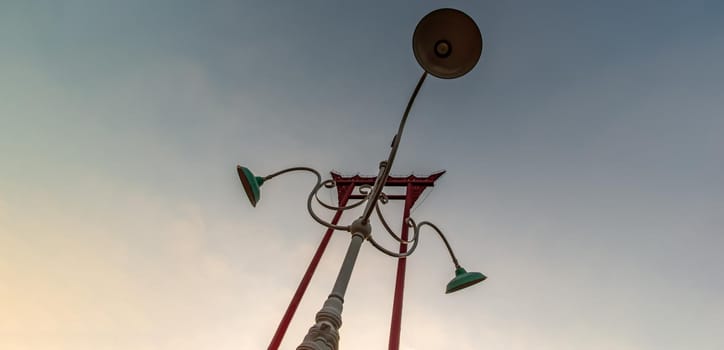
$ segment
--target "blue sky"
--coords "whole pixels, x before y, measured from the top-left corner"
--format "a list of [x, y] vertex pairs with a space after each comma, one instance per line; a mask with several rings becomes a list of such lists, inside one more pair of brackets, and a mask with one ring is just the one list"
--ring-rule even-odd
[[[0, 4], [0, 310], [0, 349], [258, 349], [266, 346], [324, 230], [306, 215], [303, 203], [314, 180], [306, 175], [283, 176], [264, 186], [263, 200], [253, 210], [244, 199], [234, 168], [238, 162], [263, 175], [293, 165], [309, 165], [323, 172], [374, 174], [387, 149], [407, 100], [421, 71], [411, 52], [411, 33], [421, 17], [440, 6], [460, 8], [476, 20], [485, 40], [484, 56], [473, 71], [457, 80], [428, 79], [414, 105], [393, 174], [425, 174], [444, 168], [447, 172], [412, 215], [438, 224], [447, 234], [463, 266], [490, 276], [482, 285], [448, 296], [441, 292], [453, 273], [441, 243], [426, 235], [409, 261], [401, 348], [408, 350], [443, 349], [454, 338], [458, 349], [721, 349], [724, 320], [724, 167], [723, 106], [724, 6], [714, 1], [669, 2], [637, 1], [362, 2], [166, 1], [5, 1]], [[364, 245], [348, 291], [341, 332], [343, 349], [383, 348], [387, 342], [395, 262]], [[349, 237], [342, 232], [334, 237], [282, 347], [297, 346], [332, 285]], [[401, 208], [391, 204], [388, 217], [400, 216]]]

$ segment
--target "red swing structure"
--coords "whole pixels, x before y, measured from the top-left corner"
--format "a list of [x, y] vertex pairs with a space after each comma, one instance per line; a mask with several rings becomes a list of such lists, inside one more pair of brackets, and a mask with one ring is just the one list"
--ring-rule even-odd
[[[402, 229], [400, 235], [401, 240], [406, 241], [409, 235], [409, 227], [404, 222], [410, 215], [410, 211], [425, 189], [434, 186], [435, 181], [443, 175], [446, 171], [439, 171], [428, 176], [422, 177], [411, 175], [405, 177], [389, 176], [384, 187], [405, 187], [405, 194], [393, 194], [385, 196], [390, 200], [404, 200], [403, 219]], [[301, 281], [286, 310], [269, 345], [267, 350], [278, 350], [286, 332], [326, 248], [334, 230], [330, 228], [325, 233], [303, 276]], [[389, 350], [399, 350], [404, 292], [406, 265], [406, 258], [399, 258], [397, 264], [395, 288], [390, 330], [389, 345]], [[356, 175], [348, 178], [332, 171], [331, 175], [336, 185], [338, 200], [338, 207], [343, 208], [350, 199], [362, 199], [366, 196], [362, 194], [354, 194], [354, 189], [363, 186], [371, 186], [375, 184], [376, 177], [372, 177]], [[331, 222], [334, 225], [338, 224], [344, 210], [340, 209], [335, 214]], [[407, 253], [407, 244], [400, 242], [399, 253]]]

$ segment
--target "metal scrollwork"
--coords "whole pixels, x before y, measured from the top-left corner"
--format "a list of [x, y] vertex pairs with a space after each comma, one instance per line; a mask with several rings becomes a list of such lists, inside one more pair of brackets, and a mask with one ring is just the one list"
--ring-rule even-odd
[[[375, 209], [378, 217], [383, 226], [390, 236], [398, 242], [403, 244], [407, 244], [412, 243], [414, 239], [412, 240], [403, 240], [400, 235], [396, 234], [391, 228], [384, 217], [381, 210], [379, 205], [375, 205]], [[384, 192], [381, 192], [379, 200], [381, 204], [386, 204], [389, 200], [387, 196]]]
[[419, 239], [419, 230], [416, 229], [413, 234], [413, 239], [412, 237], [410, 248], [404, 253], [396, 253], [387, 249], [383, 247], [378, 243], [376, 242], [372, 236], [368, 237], [369, 242], [377, 249], [381, 252], [389, 256], [397, 258], [401, 258], [409, 256], [413, 254], [417, 246]]
[[318, 176], [318, 181], [316, 185], [310, 193], [308, 197], [307, 204], [307, 208], [309, 213], [314, 220], [326, 227], [331, 228], [337, 230], [345, 231], [349, 231], [349, 226], [342, 226], [333, 224], [326, 221], [322, 219], [314, 212], [312, 204], [312, 200], [316, 198], [319, 202], [317, 195], [316, 195], [320, 188], [324, 186], [325, 182], [321, 182], [321, 177]]
[[[374, 192], [372, 186], [367, 184], [358, 186], [357, 189], [358, 193], [364, 197], [353, 203], [343, 206], [337, 206], [326, 202], [320, 198], [319, 193], [322, 188], [331, 189], [336, 188], [336, 183], [333, 179], [329, 179], [322, 181], [319, 173], [312, 169], [308, 168], [297, 168], [294, 170], [306, 170], [311, 171], [317, 175], [318, 181], [310, 193], [308, 200], [307, 207], [308, 211], [314, 220], [326, 227], [337, 230], [350, 231], [350, 226], [342, 226], [333, 224], [324, 220], [315, 212], [312, 202], [314, 200], [321, 206], [326, 209], [336, 211], [344, 211], [358, 207], [370, 200]], [[378, 200], [384, 204], [389, 200], [386, 194], [380, 193]], [[387, 230], [390, 230], [389, 226], [379, 214], [385, 225]], [[394, 236], [394, 233], [390, 233]]]
[[357, 202], [356, 202], [349, 205], [340, 207], [329, 204], [325, 202], [319, 198], [319, 190], [323, 187], [330, 189], [336, 187], [335, 180], [329, 179], [322, 182], [322, 187], [315, 187], [315, 190], [313, 190], [314, 195], [317, 202], [318, 203], [325, 208], [331, 210], [346, 210], [358, 207], [366, 201], [367, 201], [369, 196], [369, 192], [368, 188], [364, 193], [361, 185], [359, 193], [367, 196]]
[[[313, 200], [326, 209], [338, 211], [343, 211], [356, 208], [369, 201], [375, 203], [368, 203], [367, 208], [373, 207], [386, 232], [396, 241], [402, 244], [409, 245], [408, 250], [404, 253], [396, 253], [385, 248], [375, 241], [371, 234], [367, 239], [376, 249], [383, 253], [392, 257], [399, 258], [410, 256], [416, 249], [419, 239], [419, 233], [422, 226], [429, 226], [439, 235], [449, 252], [453, 261], [457, 265], [457, 260], [452, 251], [447, 240], [441, 231], [432, 223], [425, 221], [418, 223], [409, 217], [404, 220], [405, 224], [409, 227], [413, 229], [413, 239], [405, 240], [393, 231], [384, 216], [379, 204], [385, 205], [389, 202], [389, 198], [387, 194], [381, 190], [375, 191], [375, 186], [363, 185], [358, 187], [358, 192], [365, 197], [355, 202], [345, 206], [335, 206], [325, 202], [319, 198], [319, 192], [323, 187], [329, 189], [335, 188], [336, 184], [334, 180], [330, 179], [322, 181], [320, 173], [314, 169], [306, 167], [295, 167], [280, 171], [264, 178], [267, 180], [290, 171], [306, 171], [311, 172], [316, 176], [317, 180], [316, 184], [308, 196], [307, 207], [309, 213], [315, 221], [326, 227], [336, 230], [347, 231], [351, 231], [350, 226], [336, 225], [326, 221], [318, 216], [315, 212], [312, 204]], [[376, 199], [371, 198], [376, 194]]]
[[[398, 241], [403, 244], [412, 244], [405, 253], [395, 253], [383, 247], [374, 240], [372, 236], [368, 237], [368, 239], [373, 246], [381, 252], [391, 257], [400, 258], [406, 257], [412, 255], [416, 248], [419, 241], [419, 237], [420, 229], [424, 226], [428, 226], [434, 230], [439, 236], [445, 245], [455, 266], [459, 267], [458, 261], [451, 248], [446, 238], [440, 229], [435, 225], [427, 221], [423, 221], [418, 224], [412, 218], [409, 217], [404, 220], [408, 227], [413, 228], [413, 236], [411, 240], [407, 241], [399, 239]], [[386, 229], [389, 229], [381, 215], [379, 216]], [[387, 231], [396, 238], [399, 237], [389, 230]], [[382, 213], [378, 210], [378, 215]]]

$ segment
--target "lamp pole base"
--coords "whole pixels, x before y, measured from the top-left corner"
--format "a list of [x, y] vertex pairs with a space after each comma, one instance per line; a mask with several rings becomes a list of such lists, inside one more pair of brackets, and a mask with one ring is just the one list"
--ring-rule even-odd
[[338, 350], [339, 338], [339, 329], [342, 323], [341, 316], [343, 301], [334, 294], [327, 299], [322, 308], [316, 315], [316, 324], [310, 328], [302, 343], [295, 349], [300, 350]]
[[343, 307], [344, 297], [354, 266], [362, 244], [371, 231], [369, 223], [358, 219], [352, 226], [352, 238], [332, 291], [322, 308], [316, 315], [315, 319], [316, 324], [310, 328], [307, 334], [300, 345], [295, 349], [300, 350], [338, 350], [339, 346], [339, 329], [342, 324], [342, 320], [341, 315]]

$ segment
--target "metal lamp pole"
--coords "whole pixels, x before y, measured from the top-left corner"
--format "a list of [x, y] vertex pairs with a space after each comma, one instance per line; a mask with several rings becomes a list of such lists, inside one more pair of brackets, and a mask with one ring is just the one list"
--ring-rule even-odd
[[[314, 220], [332, 230], [346, 231], [351, 233], [351, 241], [331, 293], [316, 316], [315, 322], [296, 350], [337, 350], [339, 342], [339, 329], [342, 324], [341, 316], [345, 294], [355, 263], [363, 242], [367, 240], [377, 249], [383, 253], [396, 258], [405, 258], [414, 252], [419, 241], [419, 233], [422, 226], [430, 226], [442, 239], [452, 259], [455, 269], [455, 278], [448, 283], [446, 292], [450, 293], [480, 282], [487, 278], [479, 272], [468, 272], [460, 266], [445, 236], [435, 225], [425, 221], [417, 223], [410, 217], [404, 218], [404, 223], [415, 231], [411, 240], [403, 239], [391, 230], [380, 210], [378, 202], [387, 203], [387, 197], [383, 189], [388, 180], [400, 143], [406, 122], [413, 104], [428, 74], [445, 79], [456, 78], [465, 74], [475, 66], [482, 51], [482, 38], [475, 22], [463, 12], [452, 9], [439, 9], [428, 14], [419, 22], [413, 36], [413, 49], [416, 58], [424, 70], [408, 102], [396, 133], [392, 141], [390, 152], [386, 160], [380, 162], [378, 174], [373, 186], [360, 186], [360, 193], [365, 196], [360, 200], [352, 204], [340, 203], [339, 207], [321, 201], [317, 193], [323, 188], [331, 188], [335, 186], [334, 180], [322, 181], [320, 173], [309, 167], [296, 167], [283, 170], [264, 177], [257, 177], [247, 168], [238, 166], [237, 170], [244, 189], [252, 205], [256, 206], [260, 198], [260, 187], [267, 181], [279, 175], [294, 171], [307, 171], [316, 175], [317, 182], [307, 199], [307, 209]], [[315, 212], [312, 204], [313, 200], [328, 209], [340, 212], [366, 204], [361, 216], [348, 225], [340, 225], [324, 221]], [[410, 246], [405, 252], [395, 253], [383, 247], [373, 239], [370, 219], [374, 211], [386, 230], [399, 242]]]
[[380, 163], [379, 172], [363, 214], [348, 227], [352, 235], [352, 239], [348, 248], [346, 255], [332, 291], [321, 310], [316, 315], [316, 324], [312, 326], [297, 350], [338, 350], [339, 335], [338, 331], [342, 323], [341, 315], [344, 297], [359, 251], [364, 240], [371, 239], [371, 227], [369, 219], [381, 195], [382, 189], [386, 183], [397, 152], [404, 127], [413, 103], [428, 73], [424, 72], [418, 82], [408, 103], [399, 126], [398, 131], [393, 140], [391, 150], [387, 160]]

